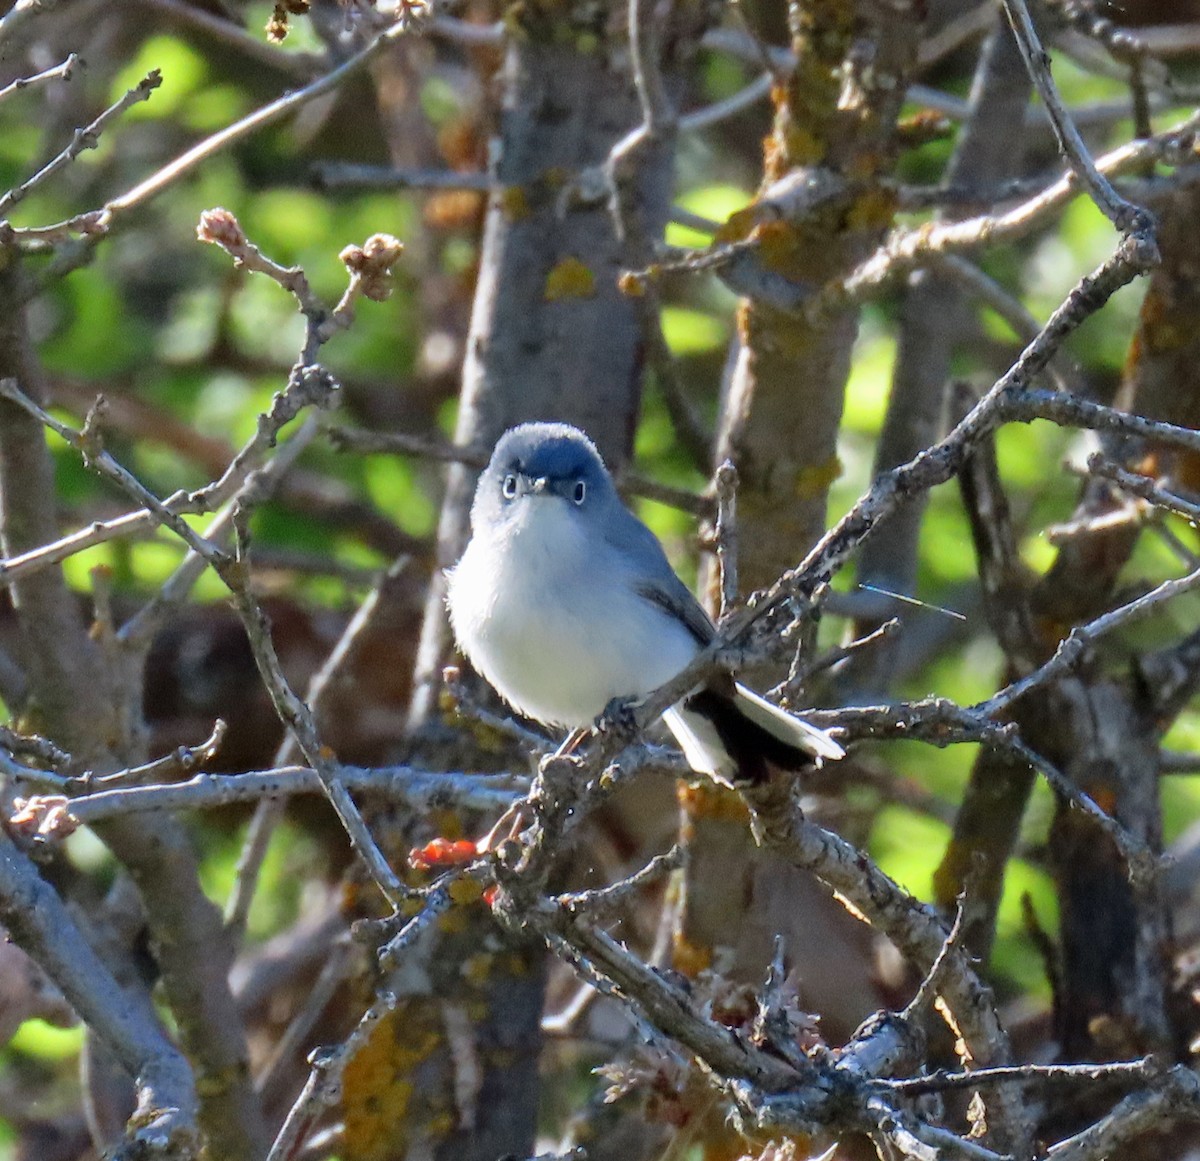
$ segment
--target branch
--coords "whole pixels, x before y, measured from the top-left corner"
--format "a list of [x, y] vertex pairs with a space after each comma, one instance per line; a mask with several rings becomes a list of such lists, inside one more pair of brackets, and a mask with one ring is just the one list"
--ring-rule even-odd
[[16, 93], [26, 89], [38, 87], [54, 79], [70, 80], [80, 62], [78, 55], [72, 52], [63, 62], [34, 75], [18, 78], [0, 90], [0, 104]]
[[[61, 241], [80, 232], [83, 251], [60, 256], [59, 264], [50, 273], [59, 274], [85, 260], [87, 251], [114, 229], [127, 213], [153, 198], [212, 157], [254, 133], [284, 118], [311, 101], [334, 89], [363, 68], [389, 45], [410, 32], [413, 26], [411, 19], [403, 18], [383, 29], [365, 46], [334, 69], [300, 88], [289, 92], [201, 141], [124, 193], [110, 200], [101, 208], [52, 225], [25, 230], [8, 230], [8, 240], [19, 239]], [[13, 18], [20, 9], [19, 5], [0, 22], [0, 39], [5, 22]], [[36, 5], [40, 0], [27, 0]]]
[[891, 1088], [908, 1096], [917, 1096], [930, 1093], [972, 1089], [984, 1084], [1012, 1081], [1089, 1084], [1110, 1080], [1125, 1082], [1154, 1082], [1160, 1079], [1163, 1071], [1160, 1063], [1151, 1056], [1137, 1060], [1087, 1064], [1030, 1064], [982, 1068], [967, 1072], [950, 1072], [939, 1070], [927, 1075], [887, 1082]]
[[1018, 699], [1034, 689], [1077, 668], [1084, 660], [1091, 645], [1096, 639], [1146, 614], [1165, 602], [1200, 585], [1200, 567], [1185, 576], [1169, 579], [1147, 593], [1071, 631], [1059, 644], [1053, 656], [1039, 668], [972, 708], [974, 712], [993, 718], [1002, 714]]
[[1050, 71], [1050, 59], [1040, 42], [1025, 0], [1001, 0], [1007, 15], [1027, 69], [1050, 118], [1060, 148], [1080, 184], [1087, 190], [1092, 199], [1118, 230], [1126, 233], [1143, 231], [1151, 227], [1152, 220], [1146, 211], [1122, 198], [1098, 169], [1071, 118], [1054, 83]]
[[[317, 772], [308, 766], [286, 766], [229, 775], [201, 773], [184, 782], [130, 786], [86, 792], [69, 800], [70, 815], [88, 826], [106, 818], [151, 812], [209, 809], [264, 799], [284, 799], [297, 795], [323, 793], [323, 784]], [[515, 775], [484, 775], [450, 772], [433, 774], [406, 766], [369, 768], [338, 765], [336, 773], [348, 791], [381, 795], [421, 815], [437, 810], [458, 807], [495, 811], [508, 807], [529, 786], [527, 777]]]
[[1046, 1161], [1096, 1161], [1119, 1156], [1127, 1143], [1148, 1132], [1164, 1131], [1181, 1121], [1200, 1121], [1200, 1077], [1192, 1070], [1180, 1065], [1173, 1068], [1151, 1088], [1126, 1097], [1104, 1118], [1075, 1135], [1051, 1147], [1046, 1154]]
[[[305, 758], [317, 774], [353, 845], [389, 902], [399, 907], [407, 892], [374, 841], [361, 815], [339, 777], [339, 766], [320, 743], [311, 713], [286, 682], [272, 641], [268, 620], [248, 588], [248, 573], [241, 561], [222, 552], [170, 511], [108, 453], [99, 449], [95, 431], [77, 432], [55, 419], [21, 393], [11, 380], [0, 380], [0, 393], [59, 434], [84, 457], [86, 463], [108, 477], [160, 519], [187, 543], [195, 554], [213, 568], [232, 593], [235, 606], [245, 626], [257, 666], [281, 721], [295, 732]], [[308, 377], [329, 389], [323, 374]]]
[[64, 902], [5, 834], [0, 830], [0, 917], [16, 942], [44, 969], [81, 1017], [134, 1080], [137, 1087], [138, 1105], [128, 1146], [130, 1155], [176, 1161], [194, 1158], [198, 1153], [197, 1101], [189, 1063], [164, 1034], [146, 997], [121, 987], [81, 934]]
[[139, 0], [144, 7], [171, 18], [189, 28], [201, 31], [223, 45], [234, 49], [257, 62], [304, 80], [310, 79], [329, 63], [322, 55], [305, 52], [288, 51], [265, 42], [231, 20], [222, 18], [182, 0]]
[[1094, 453], [1089, 457], [1087, 468], [1089, 474], [1112, 481], [1125, 492], [1144, 500], [1150, 506], [1178, 514], [1195, 524], [1200, 522], [1200, 504], [1186, 499], [1161, 487], [1156, 480], [1149, 476], [1131, 472], [1108, 460], [1100, 453]]
[[[69, 145], [29, 179], [0, 197], [0, 216], [8, 212], [38, 186], [69, 164], [85, 150], [95, 149], [105, 128], [131, 106], [149, 100], [150, 94], [162, 84], [161, 72], [155, 68], [138, 84], [105, 110], [85, 128], [76, 130]], [[0, 244], [11, 241], [13, 236], [22, 232], [13, 231], [4, 220], [0, 225]], [[75, 58], [69, 58], [68, 65]]]
[[[927, 254], [963, 253], [988, 245], [1012, 242], [1028, 235], [1071, 200], [1080, 190], [1074, 174], [1066, 174], [1030, 199], [999, 215], [989, 214], [952, 222], [932, 223], [912, 229], [894, 231], [878, 250], [846, 277], [838, 288], [826, 292], [836, 302], [860, 302], [876, 294], [883, 285], [923, 264]], [[1095, 165], [1101, 173], [1110, 176], [1137, 170], [1154, 160], [1179, 157], [1200, 126], [1200, 115], [1194, 115], [1165, 133], [1124, 145], [1101, 157]]]

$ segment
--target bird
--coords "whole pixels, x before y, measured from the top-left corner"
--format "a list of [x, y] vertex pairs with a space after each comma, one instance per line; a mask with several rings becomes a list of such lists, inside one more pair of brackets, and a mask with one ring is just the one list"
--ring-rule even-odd
[[[564, 423], [537, 422], [519, 425], [502, 434], [477, 484], [470, 515], [472, 534], [459, 562], [447, 572], [447, 606], [454, 637], [469, 663], [515, 711], [548, 727], [577, 731], [591, 726], [616, 700], [641, 698], [677, 675], [716, 636], [714, 623], [673, 569], [658, 538], [623, 502], [595, 445], [582, 430]], [[793, 770], [845, 756], [842, 747], [826, 732], [781, 708], [724, 674], [692, 690], [662, 715], [691, 769], [727, 786], [764, 781], [772, 767]]]

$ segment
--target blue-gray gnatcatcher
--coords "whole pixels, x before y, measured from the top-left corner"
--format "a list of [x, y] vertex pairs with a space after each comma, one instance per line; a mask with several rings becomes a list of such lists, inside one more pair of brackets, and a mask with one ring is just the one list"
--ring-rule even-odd
[[[544, 724], [574, 729], [592, 724], [613, 699], [646, 695], [676, 675], [715, 636], [712, 621], [672, 569], [656, 536], [624, 506], [594, 445], [582, 431], [564, 424], [534, 423], [513, 428], [499, 440], [478, 484], [471, 513], [472, 537], [459, 563], [449, 572], [448, 607], [455, 638], [475, 669], [519, 712]], [[725, 783], [762, 780], [768, 763], [793, 770], [815, 758], [840, 759], [845, 752], [828, 734], [775, 706], [743, 686], [727, 680], [694, 691], [662, 715], [692, 768]]]

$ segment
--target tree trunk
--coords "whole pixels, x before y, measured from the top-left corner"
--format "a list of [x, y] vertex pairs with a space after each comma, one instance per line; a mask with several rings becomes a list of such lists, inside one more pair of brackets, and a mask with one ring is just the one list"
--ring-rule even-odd
[[[797, 220], [757, 214], [753, 205], [730, 221], [724, 234], [759, 241], [756, 260], [768, 277], [782, 276], [793, 288], [817, 288], [843, 275], [878, 242], [892, 217], [892, 199], [873, 179], [887, 172], [894, 157], [896, 120], [920, 33], [920, 5], [858, 5], [849, 0], [789, 5], [789, 26], [798, 64], [788, 83], [777, 86], [774, 129], [766, 141], [765, 178], [759, 199], [769, 199], [781, 181], [806, 176], [837, 191]], [[816, 321], [779, 303], [747, 298], [738, 307], [739, 350], [718, 427], [717, 462], [732, 458], [738, 472], [739, 571], [745, 591], [765, 586], [798, 560], [824, 531], [828, 488], [840, 472], [836, 446], [858, 312], [844, 309]], [[721, 947], [735, 948], [733, 975], [760, 983], [777, 933], [802, 981], [802, 1002], [828, 1017], [823, 1030], [836, 1040], [877, 1005], [869, 933], [808, 876], [754, 846], [741, 801], [707, 782], [682, 793], [683, 832], [689, 848], [684, 901], [675, 943], [675, 965], [690, 974], [712, 965]], [[833, 962], [858, 965], [853, 972], [825, 970]], [[851, 47], [866, 40], [873, 51], [855, 54]], [[714, 1157], [726, 1146], [713, 1139]]]
[[[523, 421], [553, 419], [574, 423], [590, 433], [610, 467], [618, 471], [630, 454], [641, 392], [643, 345], [636, 307], [617, 290], [623, 252], [605, 196], [575, 179], [604, 165], [610, 149], [642, 119], [625, 57], [624, 4], [606, 6], [599, 29], [594, 10], [581, 10], [564, 25], [562, 13], [542, 16], [531, 8], [508, 46], [503, 73], [503, 109], [494, 176], [501, 188], [489, 200], [455, 439], [464, 444], [487, 449], [508, 428]], [[532, 1154], [538, 1106], [538, 1066], [545, 949], [504, 936], [482, 909], [436, 934], [437, 950], [419, 953], [427, 975], [376, 1035], [389, 1045], [389, 1092], [405, 1092], [405, 1101], [378, 1101], [348, 1134], [347, 1161], [372, 1161], [427, 1154], [456, 1161], [492, 1161], [504, 1154]], [[442, 667], [450, 657], [441, 569], [455, 562], [466, 543], [476, 472], [455, 466], [450, 473], [438, 530], [438, 562], [426, 608], [410, 719], [421, 749], [437, 751], [436, 702]], [[664, 228], [672, 185], [672, 151], [658, 149], [638, 176], [641, 203], [653, 230]], [[467, 1056], [478, 1086], [464, 1108], [462, 1083]], [[442, 748], [436, 760], [479, 763], [478, 752], [451, 757]], [[480, 820], [461, 820], [458, 824], [471, 834]]]

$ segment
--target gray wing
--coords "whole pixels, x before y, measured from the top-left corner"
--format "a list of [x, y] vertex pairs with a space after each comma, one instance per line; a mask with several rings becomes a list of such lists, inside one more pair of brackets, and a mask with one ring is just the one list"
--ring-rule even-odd
[[672, 571], [668, 582], [653, 581], [639, 586], [639, 590], [646, 599], [659, 606], [683, 624], [701, 646], [705, 646], [713, 639], [715, 631], [711, 620], [692, 594]]
[[706, 645], [714, 638], [715, 630], [711, 620], [694, 596], [674, 572], [656, 536], [618, 500], [619, 517], [607, 523], [605, 538], [618, 550], [633, 557], [639, 574], [644, 578], [638, 586], [640, 594], [683, 624], [701, 646]]

